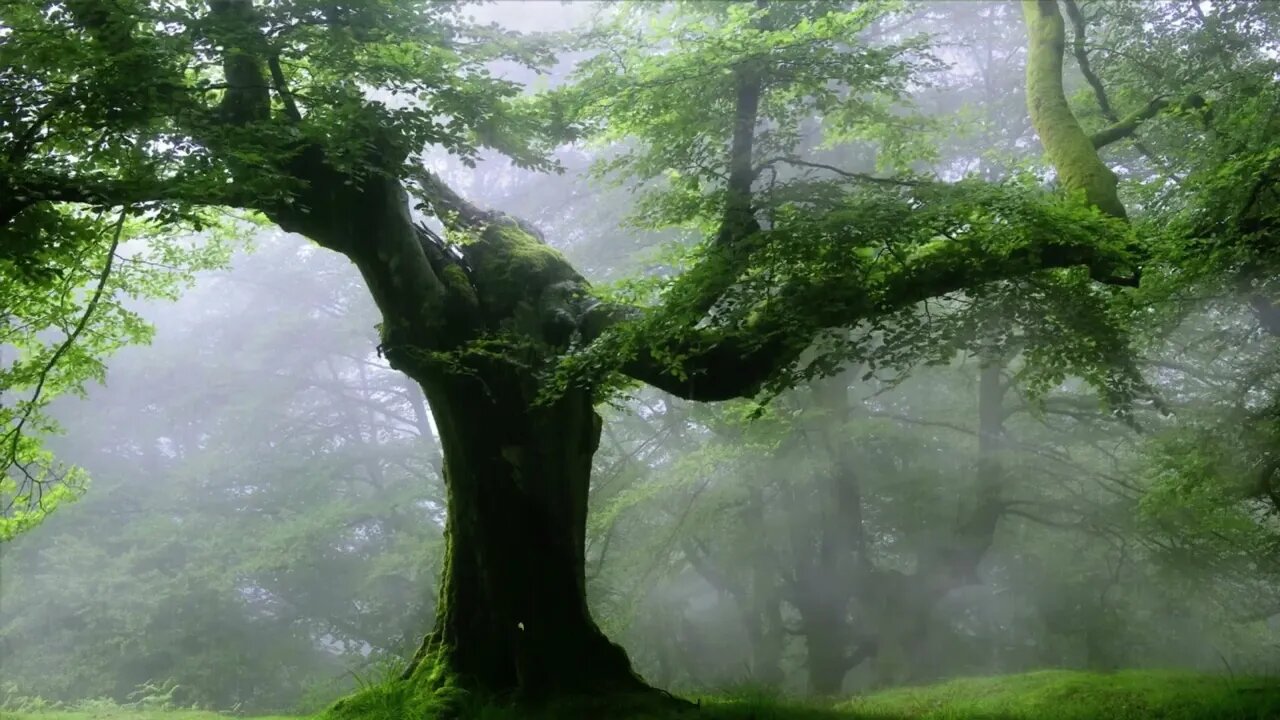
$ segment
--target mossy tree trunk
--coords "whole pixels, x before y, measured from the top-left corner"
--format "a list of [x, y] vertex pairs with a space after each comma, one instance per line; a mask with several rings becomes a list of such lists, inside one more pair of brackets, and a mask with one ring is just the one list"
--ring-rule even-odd
[[1027, 100], [1032, 122], [1058, 175], [1059, 182], [1067, 191], [1081, 193], [1088, 202], [1108, 214], [1123, 219], [1127, 214], [1117, 195], [1117, 176], [1100, 158], [1092, 138], [1086, 134], [1069, 106], [1063, 84], [1063, 64], [1066, 45], [1065, 22], [1056, 0], [1023, 0], [1022, 5], [1029, 38], [1029, 47], [1026, 78]]
[[622, 649], [606, 639], [592, 620], [585, 600], [584, 541], [591, 462], [599, 440], [600, 422], [588, 393], [574, 390], [547, 407], [532, 407], [523, 371], [498, 367], [482, 369], [474, 376], [422, 372], [421, 380], [430, 400], [444, 450], [448, 498], [447, 557], [435, 628], [423, 646], [422, 673], [442, 669], [473, 685], [497, 691], [516, 690], [526, 697], [644, 689]]
[[585, 603], [584, 548], [589, 482], [601, 427], [590, 387], [571, 388], [544, 402], [542, 376], [564, 349], [583, 310], [585, 282], [564, 259], [519, 220], [475, 208], [428, 174], [419, 179], [431, 211], [478, 238], [454, 253], [409, 215], [408, 195], [398, 180], [370, 176], [356, 182], [329, 167], [319, 152], [307, 150], [298, 154], [291, 169], [307, 187], [290, 205], [270, 212], [276, 222], [350, 258], [364, 277], [382, 315], [383, 350], [392, 365], [419, 383], [429, 403], [442, 444], [448, 505], [446, 558], [434, 626], [403, 679], [431, 688], [451, 684], [490, 696], [535, 700], [559, 695], [644, 692], [651, 690], [632, 670], [625, 652], [602, 635]]

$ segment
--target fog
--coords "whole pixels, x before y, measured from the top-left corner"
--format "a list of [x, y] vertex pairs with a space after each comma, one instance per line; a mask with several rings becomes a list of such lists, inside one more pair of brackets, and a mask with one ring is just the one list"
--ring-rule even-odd
[[[1181, 482], [1172, 468], [1197, 463], [1228, 476], [1249, 443], [1250, 411], [1274, 402], [1276, 340], [1259, 336], [1247, 303], [1235, 296], [1199, 300], [1174, 326], [1138, 339], [1138, 367], [1156, 393], [1136, 396], [1130, 414], [1117, 413], [1085, 378], [1039, 373], [1024, 349], [1061, 328], [1023, 288], [930, 300], [896, 339], [883, 328], [853, 328], [841, 341], [873, 352], [847, 352], [842, 369], [765, 399], [696, 404], [635, 384], [608, 399], [591, 489], [586, 554], [588, 599], [595, 619], [647, 681], [679, 693], [766, 686], [790, 695], [846, 695], [955, 677], [1054, 668], [1176, 667], [1223, 674], [1280, 673], [1280, 523], [1265, 498]], [[83, 468], [90, 479], [85, 496], [0, 548], [0, 695], [63, 701], [169, 691], [179, 704], [255, 713], [311, 711], [403, 665], [433, 620], [443, 552], [446, 495], [437, 427], [418, 385], [392, 369], [378, 348], [380, 315], [353, 264], [299, 236], [259, 225], [225, 269], [206, 271], [175, 301], [129, 301], [155, 329], [151, 341], [108, 357], [105, 380], [52, 406], [62, 432], [47, 441], [59, 460]], [[863, 138], [831, 143], [815, 122], [803, 144], [805, 161], [880, 177], [903, 171], [996, 179], [1024, 169], [1051, 185], [1023, 96], [1026, 35], [1015, 3], [931, 3], [865, 33], [870, 45], [932, 32], [939, 66], [910, 91], [924, 150]], [[643, 227], [638, 182], [591, 172], [621, 145], [586, 141], [557, 149], [562, 174], [522, 170], [491, 152], [473, 170], [441, 151], [422, 160], [475, 204], [525, 218], [599, 286], [671, 272], [671, 251], [699, 240], [697, 229]], [[523, 32], [576, 32], [609, 7], [545, 1], [479, 5], [476, 19]], [[546, 76], [506, 62], [492, 69], [533, 91], [566, 83], [586, 51], [568, 55]], [[1125, 145], [1110, 160], [1123, 181], [1137, 184], [1163, 171], [1138, 148]], [[775, 170], [775, 179], [832, 179], [819, 166]], [[937, 345], [909, 362], [881, 358], [924, 342]], [[1090, 90], [1071, 65], [1068, 94]], [[1217, 451], [1197, 439], [1233, 436]]]

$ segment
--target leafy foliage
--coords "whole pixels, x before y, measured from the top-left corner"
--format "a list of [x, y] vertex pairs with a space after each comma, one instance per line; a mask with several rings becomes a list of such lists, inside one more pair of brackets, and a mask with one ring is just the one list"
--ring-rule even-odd
[[[137, 683], [169, 677], [180, 685], [177, 703], [265, 710], [312, 709], [342, 691], [348, 668], [411, 650], [418, 625], [431, 614], [430, 589], [440, 533], [441, 492], [435, 475], [438, 458], [414, 391], [370, 357], [369, 309], [355, 280], [330, 258], [278, 240], [239, 260], [231, 277], [211, 278], [173, 307], [151, 306], [160, 333], [150, 348], [120, 354], [107, 387], [92, 390], [87, 404], [68, 398], [51, 407], [70, 432], [51, 447], [95, 473], [95, 488], [82, 502], [6, 546], [0, 602], [0, 636], [5, 644], [6, 680], [54, 701], [105, 696], [126, 704]], [[308, 349], [314, 342], [326, 347], [319, 357]], [[335, 320], [317, 328], [316, 316]]]
[[1, 543], [34, 526], [60, 504], [77, 498], [87, 480], [81, 468], [63, 466], [44, 445], [44, 438], [60, 429], [46, 411], [51, 401], [66, 393], [83, 395], [86, 383], [105, 379], [104, 359], [123, 345], [149, 342], [152, 329], [128, 306], [139, 299], [172, 297], [201, 270], [223, 266], [229, 254], [231, 236], [225, 232], [193, 236], [156, 227], [144, 218], [131, 218], [127, 208], [113, 221], [75, 211], [24, 217], [25, 222], [46, 220], [53, 226], [9, 228], [22, 238], [59, 237], [57, 243], [42, 242], [37, 251], [0, 261], [0, 341], [13, 360], [0, 366], [0, 392], [13, 394], [17, 401], [0, 406], [0, 537]]

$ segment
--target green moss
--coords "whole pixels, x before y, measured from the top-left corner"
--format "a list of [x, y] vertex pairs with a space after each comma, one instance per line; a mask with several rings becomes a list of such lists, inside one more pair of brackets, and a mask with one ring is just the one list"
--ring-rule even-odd
[[424, 720], [477, 717], [483, 713], [484, 705], [456, 683], [454, 678], [441, 663], [435, 662], [435, 658], [428, 656], [418, 665], [407, 679], [400, 677], [398, 673], [391, 673], [380, 681], [367, 684], [355, 693], [341, 700], [311, 720], [399, 720], [406, 717]]
[[[561, 720], [626, 718], [712, 720], [1271, 720], [1280, 717], [1280, 679], [1231, 678], [1170, 671], [1126, 671], [1108, 674], [1053, 670], [1014, 675], [959, 679], [927, 686], [889, 690], [832, 705], [781, 700], [761, 692], [701, 698], [699, 711], [680, 711], [656, 695], [606, 697], [591, 699], [565, 699], [537, 710], [508, 708], [483, 703], [438, 677], [437, 671], [423, 666], [410, 681], [391, 681], [367, 687], [313, 720], [427, 720], [450, 717], [472, 720]], [[0, 714], [7, 720], [213, 720], [225, 716], [191, 711], [137, 711], [121, 708], [111, 712], [50, 712], [27, 714]], [[283, 718], [253, 718], [257, 720], [287, 720]]]
[[456, 265], [447, 265], [442, 274], [442, 280], [448, 289], [451, 295], [461, 299], [464, 303], [474, 306], [478, 301], [475, 291], [467, 274], [462, 268]]
[[[1130, 671], [1108, 674], [1067, 671], [1045, 671], [1016, 675], [960, 679], [928, 686], [890, 690], [831, 705], [781, 700], [759, 693], [701, 698], [698, 712], [678, 712], [655, 700], [653, 696], [565, 700], [537, 711], [475, 705], [468, 707], [462, 716], [479, 720], [530, 720], [570, 718], [625, 718], [724, 720], [1220, 720], [1270, 720], [1280, 716], [1280, 682], [1262, 679], [1235, 679], [1182, 672]], [[387, 713], [359, 715], [370, 720], [387, 720], [428, 715]]]
[[[90, 710], [56, 710], [37, 712], [11, 712], [0, 710], [0, 719], [7, 720], [227, 720], [228, 715], [198, 710], [134, 710], [130, 707], [119, 706], [109, 707], [104, 705]], [[252, 717], [252, 720], [301, 720], [296, 716], [271, 715]]]
[[533, 307], [544, 288], [568, 280], [582, 280], [562, 254], [513, 224], [495, 224], [486, 229], [479, 241], [472, 246], [471, 254], [481, 300], [487, 312], [497, 316], [507, 315], [523, 300]]
[[1123, 218], [1127, 213], [1117, 194], [1117, 177], [1101, 160], [1090, 137], [1086, 135], [1068, 104], [1063, 86], [1063, 57], [1065, 49], [1065, 24], [1056, 0], [1023, 0], [1023, 9], [1029, 36], [1029, 49], [1027, 65], [1027, 102], [1033, 124], [1064, 188], [1069, 192], [1082, 194], [1088, 202], [1108, 214]]

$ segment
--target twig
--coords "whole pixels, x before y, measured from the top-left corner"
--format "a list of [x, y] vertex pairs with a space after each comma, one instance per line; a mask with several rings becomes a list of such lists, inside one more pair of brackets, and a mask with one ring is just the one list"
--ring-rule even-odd
[[18, 462], [18, 446], [22, 436], [22, 431], [34, 413], [50, 375], [58, 362], [69, 350], [85, 329], [105, 293], [106, 285], [114, 266], [114, 262], [121, 239], [124, 224], [131, 206], [126, 205], [121, 208], [120, 217], [115, 224], [111, 243], [106, 256], [106, 261], [98, 276], [97, 284], [84, 312], [76, 325], [51, 356], [42, 369], [32, 395], [14, 426], [4, 437], [10, 443], [4, 463], [5, 468], [17, 466], [22, 469], [27, 478], [35, 481], [25, 467]]

